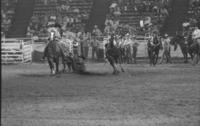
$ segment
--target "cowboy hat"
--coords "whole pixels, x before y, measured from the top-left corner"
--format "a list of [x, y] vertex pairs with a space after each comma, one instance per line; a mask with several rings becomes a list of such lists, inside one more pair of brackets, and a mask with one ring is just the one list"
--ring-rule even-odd
[[168, 34], [163, 35], [166, 37], [168, 37]]

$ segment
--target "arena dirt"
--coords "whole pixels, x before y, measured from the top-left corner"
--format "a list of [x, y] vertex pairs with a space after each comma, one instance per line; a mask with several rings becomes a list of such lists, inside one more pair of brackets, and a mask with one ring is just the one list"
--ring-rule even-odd
[[199, 126], [200, 122], [200, 65], [194, 66], [190, 64], [165, 64], [152, 67], [146, 64], [130, 65], [124, 65], [126, 72], [118, 75], [112, 75], [112, 70], [109, 64], [102, 64], [104, 63], [95, 64], [91, 63], [87, 64], [88, 73], [83, 75], [79, 74], [69, 73], [61, 74], [54, 76], [49, 75], [49, 69], [47, 64], [36, 64], [7, 65], [2, 66], [2, 126]]

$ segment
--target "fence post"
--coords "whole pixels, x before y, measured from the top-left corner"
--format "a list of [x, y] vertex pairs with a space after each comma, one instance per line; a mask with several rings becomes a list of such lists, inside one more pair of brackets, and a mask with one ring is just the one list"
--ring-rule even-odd
[[20, 48], [22, 52], [22, 63], [24, 63], [24, 54], [23, 50], [24, 48], [24, 44], [23, 40], [19, 40], [20, 42]]

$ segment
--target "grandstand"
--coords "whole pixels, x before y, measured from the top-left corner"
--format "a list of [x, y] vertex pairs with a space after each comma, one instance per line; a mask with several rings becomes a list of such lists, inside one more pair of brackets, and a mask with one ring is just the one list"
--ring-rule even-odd
[[[138, 32], [134, 34], [140, 34], [144, 35], [145, 33], [153, 30], [162, 31], [161, 33], [166, 32], [173, 35], [175, 31], [180, 30], [180, 25], [185, 21], [182, 19], [187, 19], [187, 15], [182, 13], [188, 12], [189, 18], [196, 19], [199, 14], [199, 2], [198, 0], [188, 3], [188, 0], [141, 0], [111, 0], [108, 2], [103, 0], [100, 2], [97, 0], [29, 0], [31, 1], [23, 0], [16, 0], [12, 1], [6, 0], [2, 0], [2, 7], [1, 11], [2, 15], [2, 24], [1, 22], [2, 30], [1, 34], [5, 34], [9, 37], [21, 37], [46, 36], [46, 24], [51, 21], [51, 17], [56, 17], [56, 22], [59, 22], [63, 27], [65, 31], [67, 29], [74, 32], [82, 31], [86, 30], [91, 32], [95, 24], [99, 25], [102, 32], [104, 30], [106, 17], [110, 17], [112, 20], [116, 20], [120, 23], [118, 25], [123, 27], [126, 26], [136, 30], [133, 30]], [[144, 21], [145, 29], [141, 29], [140, 25], [140, 21]], [[177, 14], [182, 15], [178, 20], [174, 19]], [[183, 5], [182, 7], [175, 8], [179, 3]], [[176, 26], [174, 25], [179, 24]]]
[[[92, 5], [93, 4], [91, 0], [88, 1], [84, 0], [79, 0], [67, 1], [63, 0], [55, 2], [56, 1], [50, 1], [46, 3], [42, 2], [41, 0], [37, 0], [35, 4], [35, 6], [32, 19], [36, 18], [36, 20], [38, 20], [34, 26], [30, 26], [31, 28], [30, 29], [35, 32], [40, 31], [44, 31], [45, 27], [48, 22], [49, 17], [54, 16], [57, 18], [56, 21], [57, 22], [62, 25], [66, 25], [64, 29], [80, 29], [80, 27], [85, 27], [85, 25], [88, 19], [89, 19], [89, 15], [91, 11]], [[40, 33], [37, 33], [41, 36], [45, 36], [45, 33], [38, 32]], [[34, 28], [36, 25], [43, 26], [38, 29], [36, 27], [36, 29]], [[30, 23], [33, 24], [32, 20], [31, 19]], [[43, 24], [44, 22], [45, 20], [45, 24]]]
[[1, 0], [1, 26], [2, 36], [3, 34], [7, 34], [7, 33], [11, 25], [12, 20], [15, 13], [16, 3], [17, 5], [17, 0], [11, 0], [13, 1], [5, 0]]

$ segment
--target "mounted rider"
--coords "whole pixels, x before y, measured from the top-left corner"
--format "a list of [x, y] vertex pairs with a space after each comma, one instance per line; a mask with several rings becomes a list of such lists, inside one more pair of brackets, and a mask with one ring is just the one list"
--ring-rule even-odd
[[109, 39], [109, 43], [105, 45], [107, 49], [109, 49], [112, 48], [110, 49], [114, 48], [114, 38], [115, 40], [114, 34], [112, 34]]
[[149, 40], [148, 38], [147, 48], [148, 46], [148, 51], [152, 51], [152, 48], [153, 50], [161, 44], [160, 41], [160, 37], [159, 37], [157, 32], [155, 30], [150, 36]]
[[192, 34], [193, 44], [191, 46], [192, 49], [196, 51], [193, 53], [197, 54], [197, 58], [198, 60], [198, 55], [200, 55], [200, 26], [196, 26], [195, 29]]
[[114, 53], [114, 51], [112, 51], [113, 49], [116, 50], [113, 48], [117, 48], [115, 46], [115, 41], [114, 43], [115, 39], [115, 38], [114, 34], [111, 34], [110, 39], [109, 37], [108, 43], [105, 44], [105, 58], [108, 58], [108, 51], [110, 53]]
[[[52, 41], [60, 41], [61, 37], [61, 26], [59, 24], [55, 23], [51, 24], [48, 24], [47, 28], [48, 27], [47, 29], [48, 33], [48, 39], [47, 37], [48, 42]], [[47, 44], [44, 50], [44, 54], [42, 58], [42, 60], [44, 60], [46, 56], [47, 48], [49, 43], [47, 43]]]
[[159, 40], [158, 33], [156, 31], [154, 32], [153, 33], [151, 36], [149, 41], [151, 45], [156, 46], [159, 44]]
[[199, 44], [200, 44], [200, 28], [196, 26], [195, 29], [192, 34], [192, 37], [194, 41], [195, 42]]

